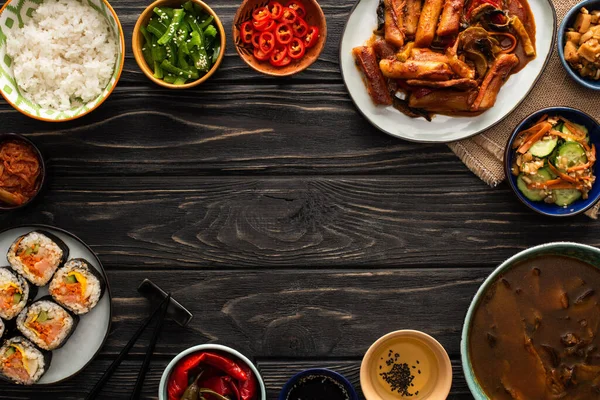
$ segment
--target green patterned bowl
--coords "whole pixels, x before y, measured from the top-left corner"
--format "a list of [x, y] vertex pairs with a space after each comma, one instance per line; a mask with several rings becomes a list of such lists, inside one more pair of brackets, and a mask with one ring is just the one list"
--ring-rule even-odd
[[101, 95], [84, 105], [64, 111], [43, 108], [22, 96], [15, 81], [12, 66], [12, 60], [6, 53], [6, 32], [19, 29], [30, 19], [33, 12], [44, 0], [7, 0], [5, 4], [0, 11], [0, 92], [7, 102], [20, 112], [32, 118], [49, 122], [63, 122], [79, 118], [89, 113], [101, 105], [109, 96], [117, 84], [123, 69], [125, 50], [125, 43], [123, 30], [116, 13], [107, 0], [77, 0], [84, 1], [99, 12], [104, 15], [119, 45], [117, 59], [113, 75], [107, 86]]
[[469, 349], [469, 340], [472, 321], [476, 309], [480, 302], [484, 297], [488, 289], [498, 278], [501, 275], [518, 263], [533, 258], [544, 255], [557, 255], [571, 257], [587, 263], [600, 269], [600, 249], [591, 246], [569, 242], [556, 242], [541, 245], [527, 249], [513, 256], [505, 261], [493, 271], [491, 275], [485, 280], [477, 292], [468, 310], [463, 327], [461, 338], [461, 358], [463, 371], [469, 388], [476, 400], [489, 400], [490, 398], [484, 391], [478, 382], [471, 364]]

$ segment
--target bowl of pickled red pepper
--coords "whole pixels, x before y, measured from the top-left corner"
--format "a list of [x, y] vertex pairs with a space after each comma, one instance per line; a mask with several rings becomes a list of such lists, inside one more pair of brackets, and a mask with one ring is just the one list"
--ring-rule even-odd
[[214, 11], [200, 0], [159, 0], [152, 3], [140, 16], [133, 31], [132, 46], [137, 64], [148, 78], [161, 86], [173, 89], [184, 89], [197, 86], [207, 80], [220, 66], [225, 52], [226, 37], [222, 23]]
[[170, 362], [162, 376], [159, 389], [159, 400], [266, 400], [266, 390], [262, 379], [257, 369], [248, 358], [235, 350], [221, 345], [206, 344], [193, 347], [181, 353]]
[[323, 49], [326, 40], [327, 32], [325, 16], [316, 0], [284, 0], [280, 1], [250, 0], [244, 0], [234, 19], [233, 36], [237, 52], [240, 56], [250, 67], [259, 72], [273, 76], [288, 76], [303, 71], [316, 61]]

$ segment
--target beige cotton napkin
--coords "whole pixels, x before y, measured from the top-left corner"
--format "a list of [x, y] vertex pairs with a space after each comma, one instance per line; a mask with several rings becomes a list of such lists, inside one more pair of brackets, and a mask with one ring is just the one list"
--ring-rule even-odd
[[[450, 148], [465, 164], [471, 170], [490, 186], [494, 187], [505, 180], [503, 161], [504, 150], [511, 132], [518, 123], [528, 115], [542, 108], [553, 106], [568, 106], [577, 108], [588, 113], [596, 119], [600, 119], [600, 93], [587, 89], [573, 81], [567, 74], [560, 62], [557, 50], [555, 45], [549, 62], [536, 85], [520, 106], [497, 125], [478, 136], [449, 144]], [[566, 12], [579, 2], [575, 0], [553, 0], [558, 15], [557, 30]], [[600, 208], [600, 203], [586, 213], [590, 217], [596, 219]]]

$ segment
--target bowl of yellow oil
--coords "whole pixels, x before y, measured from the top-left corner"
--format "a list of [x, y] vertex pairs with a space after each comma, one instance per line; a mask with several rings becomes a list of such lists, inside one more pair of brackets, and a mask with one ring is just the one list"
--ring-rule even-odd
[[387, 334], [376, 341], [369, 349], [365, 355], [361, 364], [360, 379], [362, 390], [367, 400], [397, 400], [403, 398], [409, 398], [413, 400], [445, 400], [449, 394], [452, 382], [452, 370], [450, 360], [447, 353], [441, 344], [432, 337], [422, 332], [411, 330], [401, 330]]

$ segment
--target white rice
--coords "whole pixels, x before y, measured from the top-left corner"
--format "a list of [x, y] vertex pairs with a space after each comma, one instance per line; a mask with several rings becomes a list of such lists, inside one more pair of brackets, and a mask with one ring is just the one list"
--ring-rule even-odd
[[[70, 314], [59, 305], [50, 301], [41, 300], [35, 302], [29, 307], [21, 312], [17, 318], [17, 327], [22, 334], [40, 348], [46, 350], [52, 351], [62, 346], [70, 334], [74, 327], [74, 319]], [[60, 333], [51, 343], [47, 343], [28, 326], [39, 315], [41, 311], [46, 311], [48, 315], [48, 320], [59, 320], [62, 326]]]
[[[56, 269], [60, 266], [63, 255], [63, 250], [51, 239], [42, 233], [37, 231], [33, 231], [24, 236], [22, 240], [17, 239], [11, 246], [7, 255], [8, 260], [13, 270], [19, 273], [32, 283], [38, 286], [43, 286], [47, 284], [55, 273]], [[44, 276], [38, 276], [30, 271], [29, 267], [23, 262], [18, 254], [22, 251], [32, 247], [37, 244], [41, 247], [38, 254], [49, 261], [52, 267], [46, 271]]]
[[82, 105], [97, 98], [108, 85], [115, 67], [118, 51], [116, 38], [104, 16], [87, 4], [83, 4], [77, 0], [44, 0], [23, 28], [7, 32], [7, 54], [13, 58], [13, 71], [22, 95], [32, 102], [49, 109], [66, 110]]
[[0, 308], [0, 318], [11, 320], [21, 312], [26, 305], [29, 295], [29, 285], [20, 277], [11, 272], [8, 268], [0, 268], [0, 292], [6, 288], [11, 284], [17, 285], [22, 293], [21, 299], [18, 304], [14, 304], [8, 309], [4, 309]]
[[[6, 341], [0, 349], [0, 374], [5, 376], [9, 379], [19, 384], [30, 385], [38, 381], [46, 371], [47, 369], [46, 361], [41, 351], [35, 348], [32, 343], [22, 337], [15, 337]], [[3, 364], [1, 361], [7, 357], [5, 353], [13, 345], [17, 346], [24, 351], [25, 359], [22, 361], [27, 364], [27, 366], [30, 378], [26, 381], [23, 381], [16, 377], [12, 376], [2, 369]]]
[[[78, 315], [84, 314], [88, 312], [97, 305], [101, 295], [101, 283], [89, 270], [94, 267], [90, 265], [83, 259], [71, 259], [61, 268], [57, 271], [50, 283], [49, 292], [56, 302]], [[67, 285], [64, 282], [69, 273], [74, 271], [78, 272], [86, 278], [86, 289], [84, 294], [84, 298], [81, 302], [67, 301], [63, 295], [62, 289]]]

